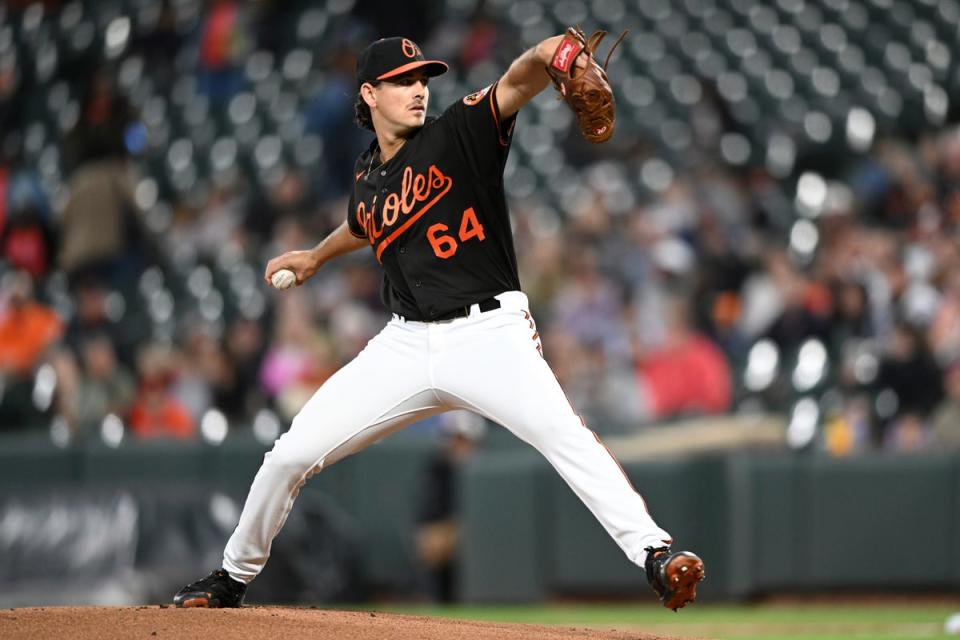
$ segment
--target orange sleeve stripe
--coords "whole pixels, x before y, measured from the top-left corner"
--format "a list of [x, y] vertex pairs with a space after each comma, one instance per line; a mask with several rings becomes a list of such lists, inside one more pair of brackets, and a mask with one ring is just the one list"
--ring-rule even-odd
[[500, 144], [505, 147], [509, 145], [509, 141], [504, 138], [496, 102], [496, 92], [499, 82], [499, 80], [493, 84], [489, 93], [489, 101], [492, 115], [497, 131], [498, 139]]

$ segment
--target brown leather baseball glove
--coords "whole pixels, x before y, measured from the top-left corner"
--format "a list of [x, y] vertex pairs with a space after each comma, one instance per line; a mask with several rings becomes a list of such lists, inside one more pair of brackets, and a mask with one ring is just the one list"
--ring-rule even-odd
[[[595, 32], [588, 38], [580, 28], [569, 27], [546, 69], [560, 95], [558, 99], [564, 99], [573, 111], [582, 134], [589, 143], [602, 143], [613, 135], [615, 120], [615, 106], [613, 93], [606, 74], [606, 67], [613, 52], [628, 32], [624, 31], [611, 48], [602, 67], [596, 61], [594, 53], [607, 32], [600, 30]], [[577, 60], [581, 54], [586, 55], [585, 64], [578, 64]]]

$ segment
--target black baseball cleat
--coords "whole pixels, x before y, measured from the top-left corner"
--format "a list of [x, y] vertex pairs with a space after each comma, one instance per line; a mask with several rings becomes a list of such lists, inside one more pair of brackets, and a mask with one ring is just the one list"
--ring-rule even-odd
[[236, 608], [242, 605], [247, 585], [231, 578], [225, 570], [218, 569], [202, 579], [188, 585], [181, 589], [174, 597], [174, 603], [177, 607], [226, 608]]
[[645, 565], [647, 579], [665, 607], [675, 611], [696, 600], [696, 588], [699, 581], [703, 580], [705, 575], [703, 562], [697, 555], [688, 551], [672, 552], [669, 547], [648, 547]]

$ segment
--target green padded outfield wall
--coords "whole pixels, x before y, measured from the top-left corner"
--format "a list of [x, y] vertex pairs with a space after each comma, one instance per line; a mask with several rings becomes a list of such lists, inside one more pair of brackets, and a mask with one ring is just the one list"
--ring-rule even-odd
[[[677, 546], [696, 549], [706, 561], [708, 578], [700, 592], [703, 599], [746, 598], [772, 592], [850, 591], [956, 591], [960, 584], [960, 456], [871, 456], [843, 461], [798, 455], [757, 453], [683, 459], [626, 466], [627, 473], [643, 495], [656, 519], [675, 536]], [[471, 601], [526, 599], [534, 602], [547, 595], [628, 596], [648, 590], [643, 578], [583, 506], [542, 460], [531, 454], [529, 471], [514, 465], [507, 483], [496, 461], [482, 457], [470, 467], [464, 489], [465, 521], [470, 532], [464, 553], [469, 571], [464, 572], [463, 594]], [[501, 532], [497, 538], [476, 532]], [[514, 488], [504, 494], [503, 483]]]
[[[696, 549], [706, 560], [708, 576], [700, 594], [703, 599], [747, 598], [767, 593], [833, 590], [956, 591], [960, 586], [960, 456], [870, 456], [840, 460], [784, 453], [738, 453], [627, 464], [626, 471], [660, 523], [675, 535], [676, 545]], [[463, 527], [460, 582], [462, 596], [469, 601], [536, 601], [555, 596], [635, 597], [648, 591], [641, 571], [633, 567], [582, 504], [543, 459], [531, 449], [511, 446], [483, 451], [468, 464], [460, 485]], [[52, 449], [46, 439], [4, 441], [0, 447], [0, 493], [12, 495], [52, 489], [177, 487], [244, 494], [261, 462], [266, 446], [236, 437], [220, 446], [128, 443], [116, 450], [95, 445], [65, 450]], [[363, 546], [363, 566], [374, 588], [383, 594], [406, 596], [418, 578], [413, 542], [421, 470], [438, 442], [434, 436], [400, 434], [320, 473], [309, 481], [304, 491], [321, 493], [350, 518]]]
[[[539, 455], [516, 453], [506, 464], [501, 453], [479, 456], [468, 468], [463, 488], [464, 519], [466, 531], [461, 592], [467, 601], [538, 601], [547, 596], [636, 597], [649, 591], [643, 572], [630, 562], [570, 489]], [[674, 535], [677, 544], [697, 549], [710, 567], [711, 582], [704, 584], [703, 596], [723, 597], [727, 581], [727, 493], [724, 481], [724, 458], [707, 457], [625, 467], [630, 479], [644, 497], [654, 517]]]
[[552, 479], [546, 474], [547, 466], [536, 452], [523, 450], [480, 453], [468, 466], [462, 478], [460, 501], [462, 508], [463, 543], [461, 548], [460, 596], [469, 602], [509, 602], [540, 601], [550, 596], [550, 550], [552, 545], [554, 516], [551, 511]]
[[843, 460], [778, 455], [774, 456], [735, 456], [728, 462], [731, 481], [731, 567], [730, 596], [741, 597], [770, 591], [827, 590], [956, 590], [960, 560], [957, 493], [960, 458], [953, 456], [873, 456]]
[[[195, 443], [186, 445], [176, 442], [129, 442], [115, 450], [96, 443], [69, 449], [53, 449], [46, 437], [3, 440], [0, 446], [0, 494], [28, 494], [35, 490], [98, 488], [129, 489], [155, 488], [171, 491], [183, 490], [195, 494], [220, 491], [243, 500], [268, 447], [249, 438], [239, 437], [228, 439], [219, 447]], [[375, 592], [410, 593], [420, 579], [413, 549], [414, 525], [422, 471], [430, 454], [437, 446], [437, 437], [410, 432], [367, 448], [362, 455], [350, 457], [316, 475], [308, 481], [302, 492], [322, 493], [341, 511], [349, 516], [364, 548], [363, 561], [365, 574]]]

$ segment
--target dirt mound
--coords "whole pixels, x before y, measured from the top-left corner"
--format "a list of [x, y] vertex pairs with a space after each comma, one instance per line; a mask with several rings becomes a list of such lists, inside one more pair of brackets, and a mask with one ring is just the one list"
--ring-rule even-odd
[[5, 640], [120, 639], [137, 638], [156, 639], [234, 638], [244, 640], [261, 640], [277, 638], [322, 638], [326, 640], [414, 640], [568, 640], [572, 639], [609, 640], [667, 640], [664, 636], [647, 635], [636, 632], [467, 621], [369, 612], [353, 612], [281, 607], [247, 607], [229, 610], [178, 609], [166, 606], [142, 607], [55, 607], [11, 609], [0, 611], [0, 637]]

